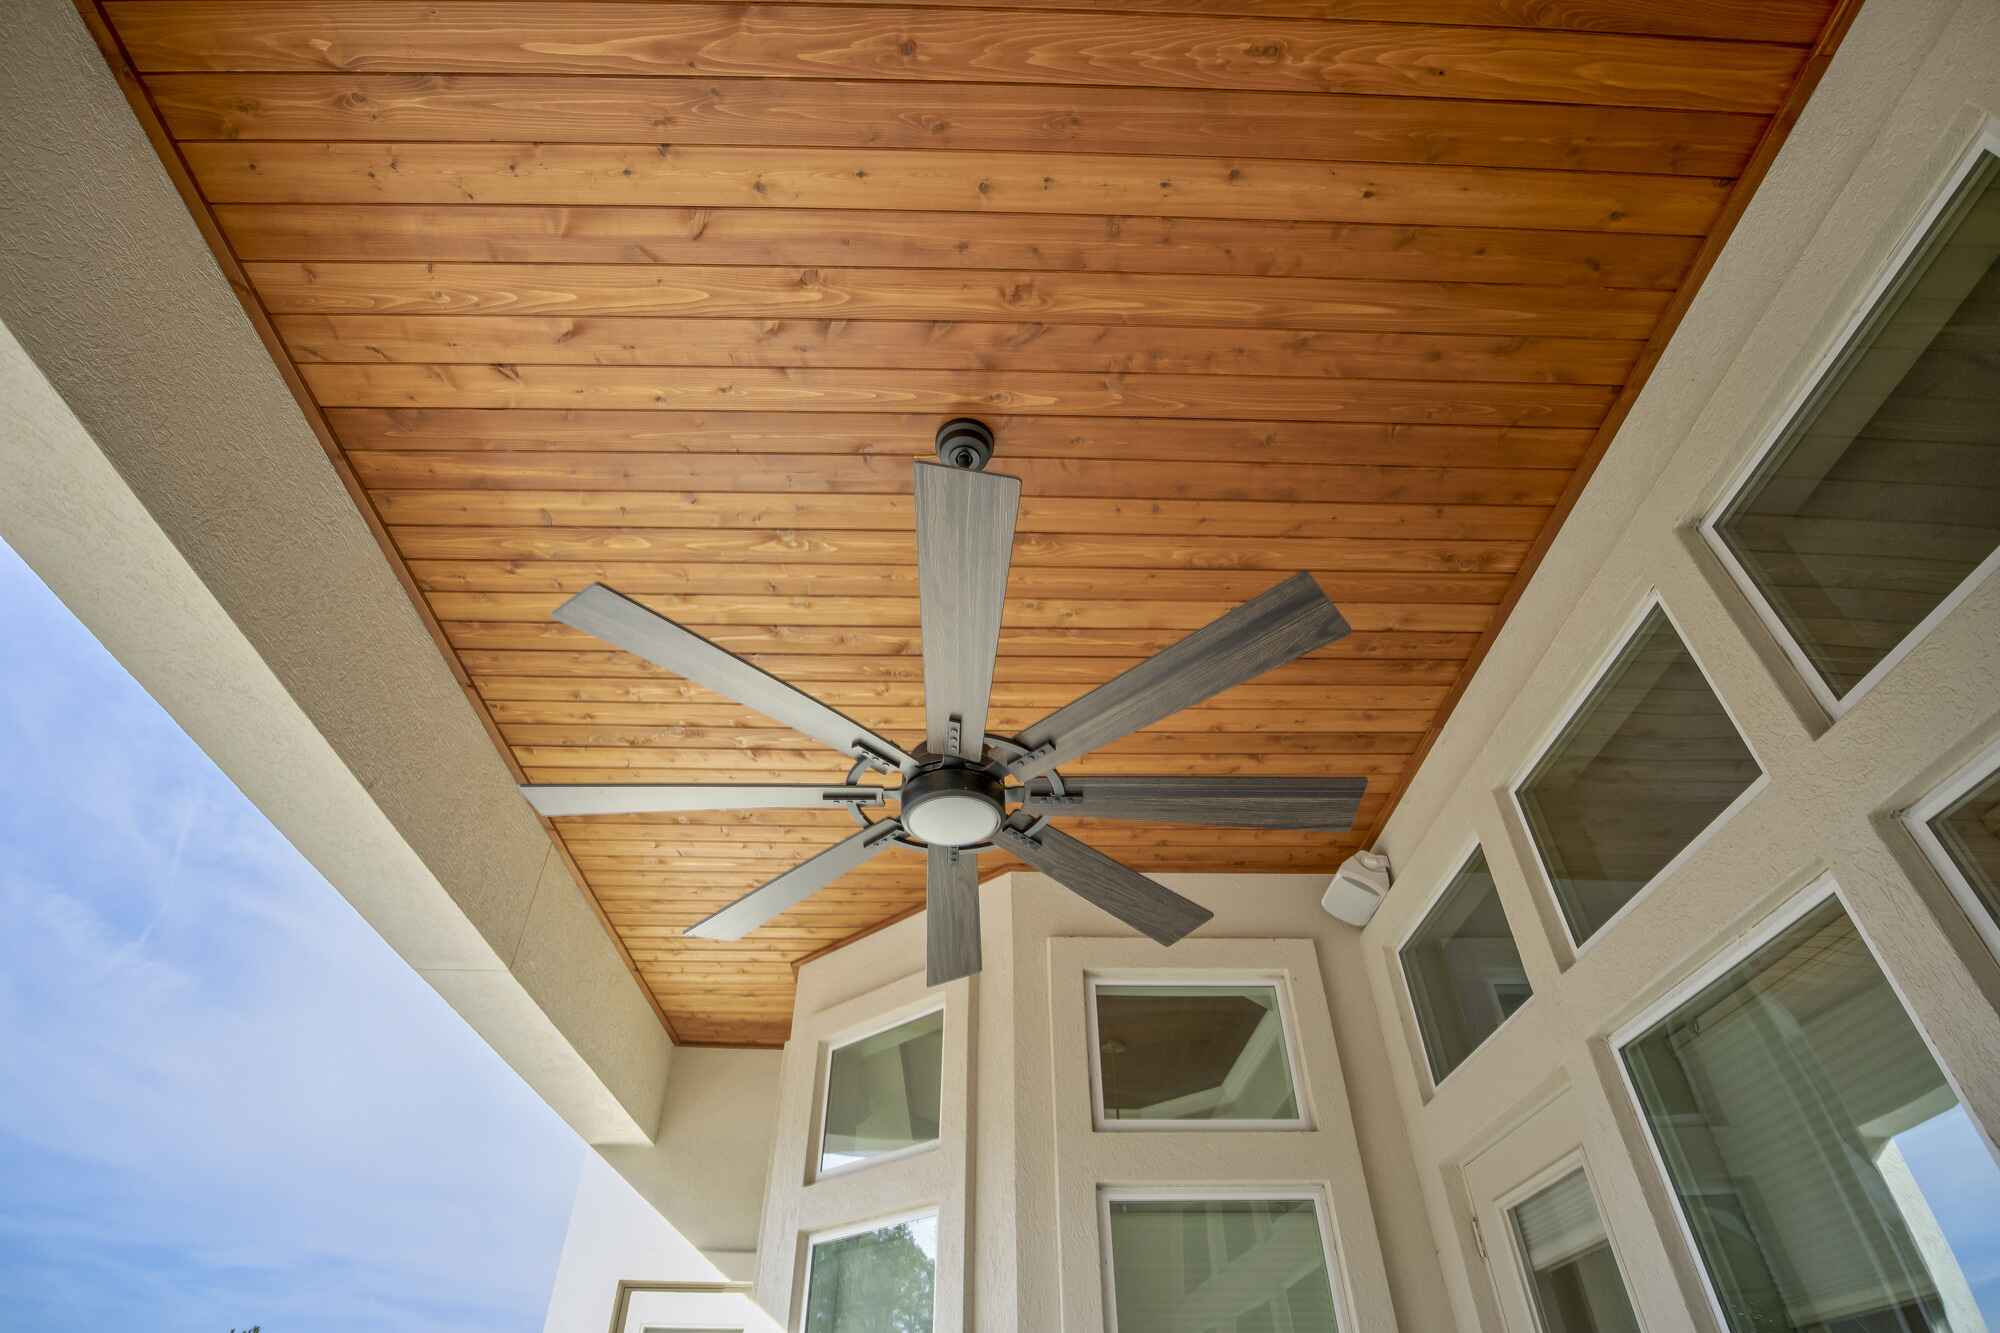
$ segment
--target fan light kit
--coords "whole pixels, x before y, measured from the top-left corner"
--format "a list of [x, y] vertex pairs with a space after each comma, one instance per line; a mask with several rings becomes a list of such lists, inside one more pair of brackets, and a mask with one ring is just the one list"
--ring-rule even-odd
[[[860, 829], [687, 930], [688, 936], [739, 939], [893, 845], [927, 855], [927, 974], [932, 986], [974, 973], [980, 968], [977, 853], [989, 847], [1006, 851], [1158, 942], [1170, 945], [1211, 918], [1210, 911], [1050, 826], [1055, 817], [1330, 831], [1350, 828], [1366, 783], [1360, 778], [1063, 777], [1058, 767], [1347, 635], [1348, 625], [1309, 574], [1299, 573], [1010, 738], [986, 734], [1021, 481], [984, 472], [994, 453], [994, 432], [977, 420], [959, 417], [940, 427], [935, 443], [939, 464], [916, 463], [914, 485], [925, 690], [926, 744], [911, 752], [605, 585], [590, 585], [556, 610], [555, 618], [819, 740], [854, 761], [843, 785], [529, 785], [523, 793], [544, 816], [795, 808], [850, 809]], [[868, 772], [900, 777], [897, 789], [861, 782]], [[894, 796], [898, 812], [875, 820], [864, 814]]]

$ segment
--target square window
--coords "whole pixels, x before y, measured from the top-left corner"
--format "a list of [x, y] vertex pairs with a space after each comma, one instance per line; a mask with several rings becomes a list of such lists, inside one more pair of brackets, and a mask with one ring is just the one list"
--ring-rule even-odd
[[812, 1238], [803, 1325], [804, 1333], [931, 1333], [934, 1318], [937, 1216], [928, 1214], [857, 1231]]
[[1533, 994], [1481, 848], [1476, 848], [1399, 952], [1434, 1082], [1440, 1083]]
[[1991, 949], [2000, 955], [2000, 746], [1996, 746], [1955, 780], [1913, 809], [1905, 819]]
[[[1837, 897], [1828, 895], [1810, 903], [1778, 931], [1620, 1046], [1622, 1061], [1723, 1321], [1735, 1333], [1799, 1330], [1803, 1333], [1981, 1333], [2000, 1316], [2000, 1289], [1989, 1260], [2000, 1248], [2000, 1168]], [[1699, 1087], [1712, 1112], [1694, 1111], [1673, 1088]]]
[[2000, 553], [2000, 393], [1993, 368], [2000, 338], [2000, 159], [1985, 151], [1744, 484], [1706, 526], [1822, 699], [1837, 711], [1950, 605]]
[[1290, 1038], [1277, 983], [1164, 983], [1091, 980], [1091, 1000], [1097, 1127], [1108, 1129], [1187, 1125], [1304, 1125], [1292, 1070]]
[[1514, 794], [1574, 942], [1580, 946], [1630, 903], [1759, 779], [1762, 770], [1662, 606], [1656, 601]]
[[1532, 1303], [1541, 1333], [1639, 1333], [1640, 1327], [1584, 1171], [1579, 1167], [1508, 1210], [1514, 1236], [1524, 1262]]
[[1318, 1198], [1307, 1194], [1276, 1197], [1265, 1193], [1219, 1197], [1113, 1191], [1103, 1197], [1111, 1276], [1107, 1325], [1115, 1333], [1336, 1333], [1339, 1327], [1331, 1275], [1333, 1270]]
[[929, 1146], [938, 1139], [944, 1013], [936, 1010], [891, 1027], [834, 1047], [828, 1058], [819, 1171], [821, 1175]]

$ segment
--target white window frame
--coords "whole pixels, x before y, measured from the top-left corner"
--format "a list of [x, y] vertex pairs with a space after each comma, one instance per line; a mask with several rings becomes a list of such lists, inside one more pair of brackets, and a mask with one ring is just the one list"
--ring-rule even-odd
[[[1608, 647], [1565, 703], [1506, 786], [1512, 816], [1547, 891], [1573, 958], [1581, 958], [1592, 946], [1609, 936], [1637, 907], [1771, 783], [1770, 769], [1686, 630], [1657, 587], [1650, 588], [1614, 634]], [[1655, 607], [1665, 616], [1759, 770], [1759, 775], [1585, 940], [1579, 943], [1520, 796], [1523, 786], [1597, 688]]]
[[1837, 900], [1878, 969], [1966, 1115], [1983, 1134], [1986, 1127], [1927, 1030], [1922, 1017], [1872, 939], [1868, 927], [1830, 871], [1822, 874], [1612, 1033], [1607, 1043], [1628, 1103], [1647, 1146], [1647, 1158], [1672, 1211], [1677, 1235], [1691, 1263], [1699, 1273], [1711, 1316], [1719, 1330], [1730, 1327], [1706, 1261], [1696, 1241], [1625, 1057], [1625, 1048], [1655, 1024], [1690, 1000], [1706, 987], [1829, 899]]
[[943, 1137], [942, 1124], [938, 1136], [902, 1148], [831, 1167], [823, 1167], [833, 1057], [839, 1050], [936, 1013], [942, 1024], [947, 1020], [942, 1000], [913, 1011], [900, 1011], [822, 1043], [817, 1079], [818, 1083], [808, 1180], [815, 1182], [901, 1160], [935, 1150]]
[[1855, 336], [1918, 248], [1924, 244], [1945, 208], [1985, 154], [2000, 157], [2000, 121], [1989, 119], [1945, 174], [1858, 299], [1847, 310], [1837, 330], [1759, 431], [1757, 445], [1731, 476], [1720, 497], [1696, 529], [1832, 721], [1843, 717], [2000, 566], [2000, 547], [1990, 554], [1845, 694], [1837, 696], [1716, 529], [1718, 524], [1804, 407], [1850, 349]]
[[1600, 1227], [1615, 1264], [1621, 1287], [1643, 1331], [1647, 1326], [1644, 1312], [1634, 1298], [1623, 1253], [1602, 1204], [1597, 1182], [1585, 1150], [1579, 1145], [1518, 1185], [1493, 1200], [1492, 1208], [1504, 1224], [1506, 1252], [1510, 1257], [1536, 1325], [1535, 1333], [1546, 1333], [1546, 1323], [1536, 1295], [1535, 1271], [1523, 1246], [1513, 1212], [1531, 1197], [1576, 1173], [1581, 1173]]
[[[1531, 990], [1531, 996], [1512, 1014], [1503, 1014], [1500, 1023], [1442, 1079], [1435, 1077], [1415, 993], [1404, 959], [1405, 952], [1451, 886], [1463, 872], [1475, 854], [1483, 854], [1483, 844], [1476, 834], [1464, 841], [1448, 872], [1432, 886], [1425, 900], [1398, 941], [1395, 950], [1396, 970], [1418, 1049], [1416, 1063], [1426, 1091], [1433, 1093], [1465, 1064], [1510, 1021], [1534, 1003], [1540, 992]], [[1519, 944], [1512, 919], [1507, 918], [1508, 931], [1519, 954]], [[1488, 871], [1492, 873], [1492, 859], [1487, 858]], [[1505, 918], [1505, 903], [1500, 902], [1502, 913]]]
[[1229, 1184], [1209, 1185], [1102, 1187], [1097, 1190], [1105, 1333], [1118, 1333], [1114, 1257], [1109, 1208], [1113, 1202], [1192, 1201], [1211, 1202], [1238, 1199], [1279, 1202], [1306, 1201], [1313, 1203], [1338, 1329], [1347, 1330], [1358, 1328], [1351, 1313], [1353, 1305], [1341, 1265], [1325, 1190], [1315, 1185], [1267, 1186]]
[[[938, 1206], [925, 1206], [850, 1224], [845, 1224], [810, 1234], [805, 1237], [803, 1261], [799, 1266], [799, 1288], [796, 1304], [798, 1312], [798, 1327], [804, 1328], [809, 1318], [813, 1269], [816, 1251], [821, 1245], [884, 1229], [900, 1224], [930, 1219], [938, 1230], [941, 1249], [943, 1220]], [[939, 1259], [933, 1257], [934, 1275], [932, 1321], [936, 1324]]]
[[2000, 925], [1929, 824], [1945, 809], [2000, 770], [2000, 738], [1986, 745], [1951, 777], [1901, 815], [1904, 826], [1927, 857], [1989, 949], [2000, 959]]
[[[1205, 971], [1166, 976], [1154, 971], [1138, 975], [1091, 971], [1086, 976], [1085, 1012], [1089, 1044], [1088, 1059], [1093, 1130], [1108, 1132], [1179, 1132], [1300, 1131], [1314, 1128], [1303, 1082], [1288, 977], [1281, 973]], [[1097, 1002], [1100, 986], [1193, 989], [1270, 988], [1276, 996], [1282, 1054], [1297, 1113], [1292, 1119], [1125, 1119], [1106, 1116], [1103, 1100], [1101, 1050]]]

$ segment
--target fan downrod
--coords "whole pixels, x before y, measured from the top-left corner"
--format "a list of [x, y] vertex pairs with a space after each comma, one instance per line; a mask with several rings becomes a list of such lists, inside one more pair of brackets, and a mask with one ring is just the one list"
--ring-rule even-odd
[[966, 470], [983, 471], [995, 452], [993, 431], [982, 421], [972, 418], [955, 418], [944, 423], [937, 432], [935, 446], [937, 457], [946, 466]]

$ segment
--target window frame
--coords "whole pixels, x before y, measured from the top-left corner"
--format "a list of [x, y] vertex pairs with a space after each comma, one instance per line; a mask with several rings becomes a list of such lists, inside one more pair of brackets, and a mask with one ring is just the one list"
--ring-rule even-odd
[[1749, 455], [1732, 471], [1720, 494], [1695, 527], [1698, 534], [1832, 722], [1842, 718], [1989, 578], [2000, 568], [2000, 546], [1995, 549], [1843, 695], [1835, 693], [1716, 529], [1719, 521], [1742, 494], [1804, 407], [1813, 399], [1853, 346], [1853, 341], [1914, 254], [1930, 239], [1938, 219], [1986, 154], [2000, 159], [2000, 121], [1989, 118], [1937, 182], [1858, 297], [1847, 304], [1836, 329], [1774, 409], [1766, 412]]
[[1648, 1325], [1638, 1302], [1634, 1300], [1625, 1257], [1601, 1201], [1596, 1177], [1584, 1147], [1578, 1145], [1517, 1185], [1492, 1200], [1491, 1207], [1504, 1224], [1507, 1250], [1536, 1326], [1532, 1333], [1547, 1333], [1546, 1322], [1537, 1297], [1536, 1272], [1523, 1244], [1514, 1211], [1535, 1195], [1574, 1174], [1581, 1173], [1599, 1224], [1612, 1255], [1624, 1294], [1643, 1331]]
[[[817, 1085], [807, 1181], [811, 1184], [936, 1150], [944, 1136], [943, 1125], [933, 1138], [898, 1149], [830, 1167], [823, 1166], [833, 1057], [841, 1049], [934, 1014], [938, 1014], [942, 1025], [948, 1022], [942, 998], [915, 1010], [899, 1010], [889, 1017], [875, 1019], [836, 1038], [822, 1041], [818, 1062]], [[941, 1025], [941, 1041], [948, 1040], [948, 1035]], [[941, 1065], [941, 1098], [943, 1073]]]
[[[1510, 1014], [1503, 1014], [1500, 1024], [1441, 1079], [1435, 1075], [1415, 988], [1410, 978], [1405, 959], [1406, 951], [1451, 887], [1465, 870], [1473, 856], [1484, 854], [1483, 841], [1475, 834], [1464, 840], [1459, 853], [1450, 864], [1453, 868], [1435, 883], [1395, 946], [1396, 971], [1400, 978], [1404, 1003], [1417, 1039], [1417, 1065], [1428, 1093], [1433, 1094], [1514, 1018], [1533, 1004], [1540, 992], [1531, 990], [1529, 998]], [[1514, 922], [1508, 917], [1509, 935], [1514, 936]], [[1492, 859], [1486, 857], [1489, 874], [1493, 872]], [[1498, 878], [1495, 874], [1495, 893], [1498, 900]], [[1504, 917], [1506, 913], [1504, 900], [1499, 903]], [[1519, 941], [1517, 936], [1513, 941], [1519, 955]]]
[[1119, 1333], [1115, 1285], [1115, 1257], [1111, 1231], [1110, 1209], [1113, 1202], [1195, 1201], [1207, 1202], [1237, 1199], [1279, 1202], [1305, 1200], [1312, 1201], [1338, 1329], [1345, 1333], [1358, 1327], [1352, 1318], [1353, 1305], [1343, 1270], [1338, 1261], [1340, 1248], [1334, 1235], [1332, 1213], [1325, 1189], [1318, 1185], [1261, 1185], [1232, 1183], [1198, 1185], [1098, 1186], [1099, 1262], [1103, 1277], [1104, 1333]]
[[1987, 947], [2000, 960], [2000, 921], [1973, 888], [1965, 873], [1930, 826], [1931, 821], [1968, 792], [2000, 772], [2000, 737], [1989, 742], [1944, 781], [1900, 815], [1900, 821], [1945, 884]]
[[[1673, 1216], [1673, 1233], [1688, 1261], [1699, 1274], [1708, 1312], [1718, 1330], [1730, 1327], [1707, 1262], [1695, 1238], [1677, 1188], [1632, 1077], [1624, 1050], [1637, 1038], [1828, 899], [1835, 900], [1852, 923], [1861, 942], [1966, 1115], [1983, 1135], [1986, 1125], [1934, 1041], [1920, 1013], [1880, 951], [1854, 903], [1830, 871], [1822, 873], [1749, 928], [1730, 941], [1609, 1035], [1607, 1044], [1627, 1105], [1647, 1146], [1646, 1160]], [[1663, 1241], [1668, 1229], [1661, 1227]]]
[[[1554, 908], [1573, 961], [1582, 958], [1591, 947], [1609, 936], [1642, 902], [1771, 784], [1771, 769], [1686, 630], [1657, 587], [1649, 588], [1611, 637], [1610, 643], [1577, 686], [1507, 783], [1507, 803], [1511, 817]], [[1521, 798], [1522, 788], [1599, 686], [1655, 607], [1660, 609], [1759, 770], [1759, 776], [1746, 787], [1586, 939], [1579, 942]]]
[[[804, 1329], [809, 1319], [814, 1259], [817, 1248], [821, 1245], [928, 1218], [932, 1220], [938, 1231], [938, 1246], [942, 1249], [943, 1220], [941, 1207], [935, 1203], [851, 1223], [845, 1223], [816, 1232], [808, 1233], [803, 1237], [803, 1262], [799, 1264], [799, 1287], [797, 1299], [798, 1327]], [[937, 1325], [940, 1257], [933, 1257], [933, 1292], [932, 1325]]]
[[[1203, 970], [1182, 975], [1163, 975], [1158, 972], [1130, 975], [1092, 969], [1085, 973], [1085, 1011], [1088, 1076], [1093, 1132], [1179, 1132], [1310, 1131], [1315, 1127], [1302, 1075], [1288, 976], [1281, 972], [1240, 972], [1232, 970]], [[1288, 1119], [1125, 1119], [1108, 1117], [1105, 1112], [1097, 998], [1102, 985], [1162, 988], [1233, 988], [1268, 987], [1276, 993], [1281, 1049], [1297, 1115]]]

